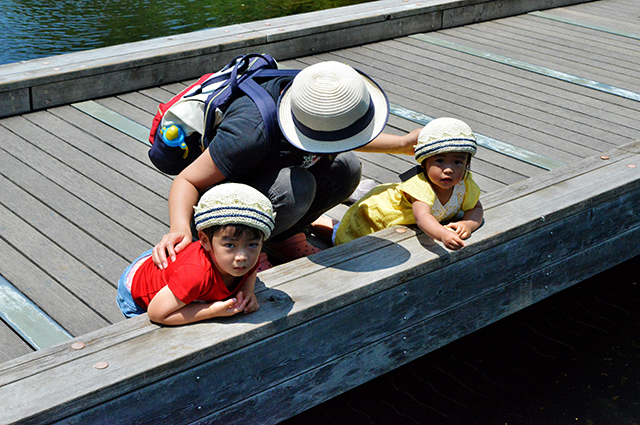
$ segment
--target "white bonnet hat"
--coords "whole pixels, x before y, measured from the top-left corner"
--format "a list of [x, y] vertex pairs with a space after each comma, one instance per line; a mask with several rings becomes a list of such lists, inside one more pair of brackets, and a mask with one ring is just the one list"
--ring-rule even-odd
[[257, 190], [247, 185], [236, 183], [223, 183], [210, 188], [200, 199], [198, 205], [194, 207], [194, 219], [197, 231], [216, 225], [243, 224], [257, 229], [263, 232], [265, 240], [269, 238], [275, 225], [275, 214], [271, 203], [267, 197]]
[[477, 150], [476, 138], [471, 129], [467, 124], [460, 120], [453, 118], [438, 118], [429, 122], [421, 131], [418, 137], [418, 143], [414, 146], [415, 152], [415, 158], [420, 165], [427, 158], [439, 154], [449, 152], [463, 152], [470, 153], [473, 157]]
[[293, 145], [302, 150], [314, 153], [336, 153], [356, 149], [368, 143], [381, 133], [387, 123], [389, 112], [388, 101], [384, 92], [375, 82], [362, 73], [343, 63], [331, 61], [327, 61], [312, 65], [300, 71], [280, 96], [278, 107], [278, 121], [284, 137]]

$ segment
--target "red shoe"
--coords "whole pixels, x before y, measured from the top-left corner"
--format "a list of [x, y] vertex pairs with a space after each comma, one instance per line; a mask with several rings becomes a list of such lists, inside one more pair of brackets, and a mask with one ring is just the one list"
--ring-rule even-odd
[[319, 236], [332, 243], [332, 239], [334, 227], [338, 222], [327, 216], [323, 215], [315, 221], [310, 226], [315, 236]]
[[277, 242], [268, 242], [267, 244], [270, 254], [276, 257], [281, 257], [285, 262], [308, 256], [322, 251], [318, 248], [308, 243], [306, 239], [306, 235], [303, 233], [298, 233], [283, 241]]
[[266, 252], [262, 252], [259, 256], [259, 266], [257, 270], [258, 273], [262, 271], [267, 270], [271, 268], [273, 268], [273, 266], [268, 259], [267, 253]]

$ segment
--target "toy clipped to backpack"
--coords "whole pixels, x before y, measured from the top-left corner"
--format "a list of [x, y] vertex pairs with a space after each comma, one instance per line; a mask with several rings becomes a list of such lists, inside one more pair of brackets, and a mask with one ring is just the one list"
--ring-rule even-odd
[[183, 155], [183, 159], [187, 158], [189, 151], [188, 147], [185, 141], [185, 134], [183, 130], [179, 127], [175, 125], [172, 125], [168, 127], [162, 127], [160, 130], [162, 137], [163, 142], [168, 146], [173, 147], [179, 147], [184, 151]]
[[149, 157], [157, 168], [166, 173], [172, 175], [177, 175], [190, 163], [194, 161], [201, 152], [198, 148], [200, 137], [198, 133], [187, 134], [179, 125], [173, 124], [169, 124], [157, 128], [156, 132], [155, 142], [152, 146], [149, 152]]

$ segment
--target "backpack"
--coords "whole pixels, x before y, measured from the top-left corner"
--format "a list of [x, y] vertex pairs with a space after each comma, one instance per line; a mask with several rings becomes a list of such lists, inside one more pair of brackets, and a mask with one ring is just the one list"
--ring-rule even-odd
[[149, 156], [152, 162], [160, 171], [172, 175], [177, 175], [207, 149], [226, 110], [233, 100], [244, 94], [248, 95], [258, 107], [264, 123], [266, 134], [269, 139], [277, 136], [278, 132], [277, 113], [275, 101], [267, 91], [258, 84], [256, 77], [261, 82], [277, 77], [286, 76], [295, 76], [300, 70], [278, 69], [275, 59], [266, 54], [248, 54], [235, 58], [218, 72], [203, 75], [194, 83], [165, 103], [159, 105], [151, 127], [149, 139], [151, 146]]

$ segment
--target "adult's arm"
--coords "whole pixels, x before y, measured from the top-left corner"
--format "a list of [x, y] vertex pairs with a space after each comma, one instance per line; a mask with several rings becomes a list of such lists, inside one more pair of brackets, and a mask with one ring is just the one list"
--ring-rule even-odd
[[167, 258], [174, 262], [176, 254], [188, 246], [192, 241], [191, 227], [190, 223], [193, 215], [193, 207], [197, 204], [200, 194], [208, 188], [224, 180], [224, 176], [215, 164], [208, 151], [202, 154], [175, 178], [170, 189], [169, 204], [170, 230], [154, 248], [152, 254], [154, 264], [161, 269], [166, 268], [168, 264]]
[[394, 135], [386, 133], [382, 133], [368, 144], [356, 150], [363, 152], [369, 152], [388, 153], [414, 155], [414, 147], [417, 143], [418, 136], [421, 130], [422, 129], [417, 129], [404, 135]]

